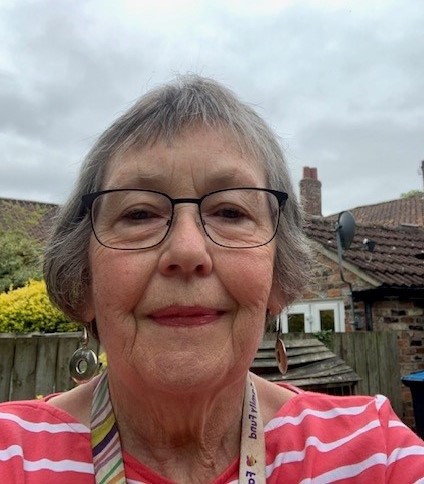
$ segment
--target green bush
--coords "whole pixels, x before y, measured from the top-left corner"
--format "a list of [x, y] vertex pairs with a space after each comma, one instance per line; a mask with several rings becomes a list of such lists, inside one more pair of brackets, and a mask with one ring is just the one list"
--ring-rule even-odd
[[78, 330], [78, 325], [74, 323], [58, 309], [52, 305], [48, 297], [44, 281], [31, 280], [23, 287], [0, 294], [0, 332], [24, 333], [37, 332], [41, 332], [46, 333], [76, 331]]
[[334, 331], [332, 330], [322, 330], [314, 333], [313, 332], [313, 336], [323, 343], [326, 347], [332, 351], [334, 350]]
[[42, 247], [38, 242], [19, 232], [8, 231], [0, 234], [0, 292], [8, 292], [19, 287], [23, 287], [28, 280], [41, 278], [41, 261]]

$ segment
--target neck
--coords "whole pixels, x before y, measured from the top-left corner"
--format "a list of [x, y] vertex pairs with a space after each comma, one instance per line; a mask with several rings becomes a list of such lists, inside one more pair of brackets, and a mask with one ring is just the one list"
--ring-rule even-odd
[[156, 472], [178, 482], [205, 482], [217, 476], [239, 455], [242, 412], [246, 376], [220, 388], [216, 387], [204, 392], [180, 394], [176, 392], [142, 388], [137, 391], [122, 391], [122, 385], [119, 377], [115, 378], [112, 372], [109, 376], [110, 394], [120, 434], [122, 448]]

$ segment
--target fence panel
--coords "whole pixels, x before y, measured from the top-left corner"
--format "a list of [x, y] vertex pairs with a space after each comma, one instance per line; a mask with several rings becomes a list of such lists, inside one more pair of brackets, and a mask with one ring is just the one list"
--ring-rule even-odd
[[[75, 385], [69, 375], [68, 363], [74, 351], [78, 348], [81, 335], [80, 331], [75, 333], [35, 334], [27, 335], [0, 334], [0, 401], [31, 399], [38, 395], [45, 395], [70, 389]], [[93, 341], [90, 346], [98, 355], [99, 349], [99, 344]]]
[[11, 400], [20, 400], [28, 398], [33, 398], [35, 395], [35, 381], [37, 358], [37, 346], [31, 336], [24, 336], [16, 339], [13, 363], [13, 367], [10, 397]]
[[0, 334], [0, 401], [8, 401], [10, 396], [10, 391], [11, 379], [13, 368], [13, 364], [15, 347], [15, 343], [14, 339], [11, 339], [9, 335]]
[[355, 333], [334, 333], [334, 351], [363, 379], [357, 384], [357, 394], [374, 395], [379, 393], [388, 397], [398, 416], [402, 416], [401, 388], [399, 354], [396, 332], [359, 332]]
[[48, 395], [55, 388], [56, 370], [58, 339], [57, 337], [45, 337], [44, 335], [40, 335], [37, 342], [38, 346], [36, 374], [36, 380], [35, 395]]

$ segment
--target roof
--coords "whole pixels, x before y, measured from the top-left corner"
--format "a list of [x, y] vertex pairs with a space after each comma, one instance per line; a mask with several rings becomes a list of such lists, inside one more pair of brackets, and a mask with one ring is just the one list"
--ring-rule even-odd
[[52, 219], [56, 214], [59, 206], [55, 204], [30, 201], [10, 199], [6, 198], [0, 198], [0, 231], [21, 231], [42, 242], [46, 241], [48, 236], [49, 231], [52, 225]]
[[[376, 204], [357, 207], [349, 210], [355, 218], [356, 223], [366, 225], [375, 225], [394, 228], [404, 226], [412, 226], [424, 228], [424, 194], [418, 194], [412, 197], [396, 199]], [[339, 214], [334, 214], [325, 218], [332, 220], [337, 220]]]
[[[311, 390], [321, 390], [339, 386], [352, 386], [361, 379], [342, 359], [331, 351], [321, 342], [317, 338], [302, 336], [292, 339], [287, 335], [283, 335], [286, 348], [288, 361], [288, 372], [282, 376], [278, 368], [275, 356], [275, 335], [266, 335], [259, 348], [250, 369], [254, 373], [270, 381], [282, 381]], [[273, 336], [272, 340], [268, 339]]]
[[[424, 229], [418, 228], [393, 228], [369, 225], [357, 224], [355, 235], [351, 247], [343, 253], [343, 260], [352, 264], [377, 281], [384, 287], [424, 288]], [[337, 254], [337, 246], [335, 230], [335, 222], [326, 218], [311, 218], [304, 229], [309, 238], [317, 242], [327, 249]], [[376, 243], [374, 251], [370, 253], [364, 243], [365, 239], [370, 239]]]

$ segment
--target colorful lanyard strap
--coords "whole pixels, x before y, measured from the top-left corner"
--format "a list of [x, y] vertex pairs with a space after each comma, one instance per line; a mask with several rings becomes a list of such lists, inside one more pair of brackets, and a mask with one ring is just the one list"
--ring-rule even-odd
[[119, 434], [114, 413], [109, 394], [107, 373], [105, 370], [102, 374], [94, 390], [93, 395], [91, 422], [91, 439], [94, 469], [95, 474], [96, 484], [126, 484], [122, 453]]
[[[126, 484], [122, 453], [119, 434], [109, 394], [107, 372], [104, 372], [100, 377], [94, 390], [91, 417], [91, 437], [93, 460], [96, 484]], [[262, 484], [266, 483], [265, 472], [265, 447], [263, 426], [259, 408], [259, 403], [255, 386], [249, 375], [247, 379], [243, 406], [242, 429], [239, 474], [239, 484]]]

